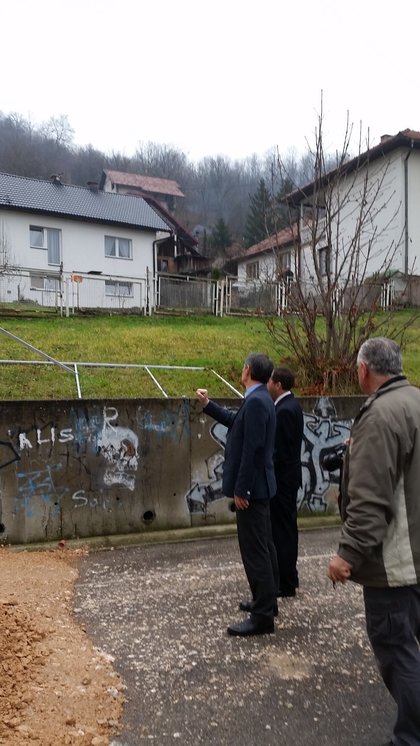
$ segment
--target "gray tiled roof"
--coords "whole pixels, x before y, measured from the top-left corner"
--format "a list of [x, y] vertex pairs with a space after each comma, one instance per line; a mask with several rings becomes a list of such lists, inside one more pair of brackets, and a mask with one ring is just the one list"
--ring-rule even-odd
[[13, 175], [0, 172], [0, 208], [67, 217], [92, 222], [108, 223], [153, 230], [171, 231], [170, 226], [140, 197], [121, 195], [99, 191], [93, 191], [89, 188]]

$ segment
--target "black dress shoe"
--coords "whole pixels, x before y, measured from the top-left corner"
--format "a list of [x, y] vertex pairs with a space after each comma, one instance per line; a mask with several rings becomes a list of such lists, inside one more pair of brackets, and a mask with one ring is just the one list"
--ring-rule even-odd
[[277, 594], [277, 597], [285, 598], [286, 597], [295, 597], [296, 595], [296, 589], [292, 589], [287, 591], [279, 590]]
[[[246, 612], [251, 613], [253, 609], [253, 601], [243, 600], [245, 601], [240, 601], [239, 605], [239, 609], [242, 611]], [[273, 608], [273, 616], [277, 617], [278, 615], [278, 606], [276, 603]]]
[[269, 620], [266, 622], [257, 622], [249, 618], [239, 623], [230, 625], [227, 629], [228, 634], [234, 636], [249, 636], [266, 634], [274, 632], [274, 624], [273, 620]]

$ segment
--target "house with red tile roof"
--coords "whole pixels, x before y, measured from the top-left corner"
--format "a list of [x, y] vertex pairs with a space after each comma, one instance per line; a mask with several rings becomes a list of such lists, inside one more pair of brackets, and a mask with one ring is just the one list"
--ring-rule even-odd
[[238, 287], [245, 289], [247, 284], [278, 282], [287, 278], [292, 279], [294, 275], [298, 236], [297, 225], [283, 229], [247, 249], [238, 260]]
[[197, 241], [179, 222], [175, 217], [177, 200], [185, 196], [177, 182], [172, 180], [112, 170], [104, 170], [99, 183], [99, 188], [107, 192], [140, 197], [152, 207], [172, 229], [171, 234], [157, 243], [156, 272], [179, 274], [195, 274], [208, 265], [208, 259], [199, 253], [197, 246]]
[[299, 289], [307, 297], [311, 296], [319, 310], [324, 306], [318, 302], [327, 287], [334, 293], [334, 301], [345, 311], [355, 304], [370, 308], [376, 305], [387, 307], [392, 304], [420, 306], [420, 142], [420, 132], [407, 129], [392, 135], [384, 135], [379, 143], [354, 157], [342, 160], [336, 168], [318, 174], [317, 179], [289, 193], [284, 199], [296, 221], [292, 228], [285, 228], [248, 249], [239, 261], [237, 286], [242, 295], [251, 294], [263, 286], [287, 279], [287, 292], [292, 287], [291, 280], [299, 280]]
[[164, 208], [170, 212], [175, 212], [177, 199], [186, 197], [177, 182], [173, 180], [106, 169], [102, 174], [99, 185], [99, 188], [107, 192], [112, 192], [118, 194], [137, 194], [140, 196], [150, 196], [162, 204]]

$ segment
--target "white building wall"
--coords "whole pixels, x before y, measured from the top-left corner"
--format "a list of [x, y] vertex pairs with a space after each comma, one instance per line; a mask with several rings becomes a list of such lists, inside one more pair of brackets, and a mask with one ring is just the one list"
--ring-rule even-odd
[[116, 184], [114, 184], [108, 175], [106, 175], [104, 184], [103, 189], [104, 191], [117, 193], [118, 189]]
[[[359, 244], [359, 260], [352, 268], [352, 277], [355, 283], [386, 271], [398, 271], [404, 273], [407, 262], [409, 273], [420, 276], [420, 151], [403, 148], [374, 161], [365, 169], [344, 179], [339, 194], [335, 195], [333, 206], [339, 216], [339, 223], [334, 222], [332, 233], [332, 247], [337, 266], [346, 261], [346, 254], [352, 253], [351, 244], [357, 232], [357, 222], [360, 218], [360, 203], [365, 198], [363, 229]], [[309, 229], [301, 222], [302, 247], [300, 265], [300, 275], [307, 291], [320, 292], [315, 272]], [[247, 281], [246, 266], [259, 261], [259, 276], [261, 281], [273, 275], [275, 264], [273, 255], [269, 253], [241, 260], [238, 264], [238, 286], [245, 288]], [[327, 237], [322, 235], [322, 222], [318, 227], [318, 239], [317, 250], [327, 245]], [[343, 281], [347, 279], [349, 270], [342, 269], [341, 274]], [[407, 211], [407, 236], [405, 231], [406, 211], [405, 199], [408, 198]], [[297, 275], [297, 269], [292, 258], [292, 271]], [[408, 175], [407, 195], [405, 181], [406, 170]], [[366, 187], [365, 180], [367, 172], [369, 177]]]
[[[332, 198], [332, 211], [337, 217], [333, 223], [331, 244], [333, 260], [337, 262], [337, 267], [344, 266], [348, 269], [339, 271], [344, 280], [350, 272], [355, 283], [373, 275], [390, 269], [404, 271], [404, 173], [403, 158], [406, 154], [399, 150], [382, 159], [378, 159], [369, 165], [367, 187], [365, 183], [367, 169], [362, 170], [356, 174], [351, 174], [342, 181], [339, 191]], [[301, 276], [309, 288], [317, 284], [312, 253], [309, 230], [301, 224], [302, 247]], [[362, 220], [363, 226], [358, 244], [358, 262], [354, 262], [355, 254], [352, 246], [361, 216], [361, 203], [365, 201]], [[321, 223], [316, 234], [319, 236], [317, 250], [327, 245], [327, 236], [322, 234]], [[353, 264], [350, 270], [350, 260], [353, 256]], [[336, 274], [334, 266], [332, 272]]]
[[[84, 296], [82, 305], [96, 307], [101, 297], [106, 307], [121, 305], [121, 298], [106, 298], [105, 287], [105, 280], [113, 278], [138, 278], [139, 282], [132, 282], [133, 297], [123, 297], [123, 306], [144, 306], [146, 302], [146, 294], [144, 288], [140, 295], [138, 291], [146, 283], [146, 274], [151, 280], [153, 271], [153, 243], [156, 238], [156, 233], [106, 224], [102, 225], [57, 217], [52, 217], [7, 211], [0, 211], [0, 242], [1, 264], [8, 266], [7, 273], [3, 275], [0, 285], [0, 300], [17, 300], [23, 297], [27, 299], [40, 301], [40, 289], [33, 289], [30, 278], [13, 277], [11, 267], [38, 272], [45, 271], [45, 277], [58, 277], [60, 270], [60, 265], [48, 263], [48, 250], [30, 247], [30, 226], [59, 229], [61, 233], [61, 256], [63, 275], [80, 274], [94, 272], [104, 274], [103, 279], [95, 275], [95, 285], [91, 284], [91, 290], [95, 287], [95, 292], [87, 292], [88, 278], [80, 283], [79, 298], [82, 292]], [[132, 259], [105, 256], [105, 236], [110, 236], [131, 240]]]
[[104, 182], [103, 191], [107, 192], [111, 192], [119, 194], [135, 193], [142, 194], [142, 189], [138, 187], [130, 185], [116, 184], [112, 182], [111, 178], [107, 175]]
[[247, 265], [255, 264], [257, 261], [259, 268], [259, 275], [258, 280], [261, 282], [275, 282], [277, 279], [277, 270], [276, 259], [273, 252], [260, 254], [245, 260], [240, 260], [238, 263], [238, 285], [245, 285], [247, 281]]
[[408, 267], [409, 271], [416, 275], [420, 275], [420, 211], [419, 207], [420, 203], [420, 151], [411, 151], [407, 162], [408, 176]]
[[239, 261], [238, 264], [237, 271], [238, 281], [238, 285], [244, 285], [246, 282], [246, 266], [248, 262], [243, 261]]

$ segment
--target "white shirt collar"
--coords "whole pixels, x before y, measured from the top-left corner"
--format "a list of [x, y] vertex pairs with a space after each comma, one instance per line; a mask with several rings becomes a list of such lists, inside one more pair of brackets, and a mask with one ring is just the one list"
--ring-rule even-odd
[[275, 405], [282, 399], [289, 395], [291, 395], [291, 391], [285, 391], [287, 392], [283, 392], [275, 401]]

